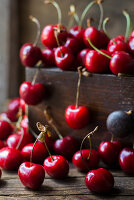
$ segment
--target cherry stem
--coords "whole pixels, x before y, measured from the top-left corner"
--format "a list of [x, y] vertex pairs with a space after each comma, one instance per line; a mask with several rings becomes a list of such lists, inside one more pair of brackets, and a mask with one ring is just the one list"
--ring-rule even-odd
[[92, 44], [92, 43], [89, 38], [87, 38], [90, 45], [93, 49], [97, 51], [101, 54], [110, 59], [112, 58], [112, 57], [104, 53]]
[[39, 30], [41, 30], [39, 21], [38, 20], [38, 19], [30, 15], [29, 17], [31, 21], [35, 23], [37, 27], [37, 33], [35, 41], [33, 45], [34, 46], [36, 46], [39, 40], [40, 34], [41, 31]]
[[98, 2], [96, 0], [91, 2], [86, 6], [86, 7], [83, 12], [80, 19], [79, 24], [79, 26], [82, 26], [83, 21], [87, 13], [92, 6]]
[[80, 20], [79, 17], [76, 12], [75, 6], [74, 5], [70, 5], [70, 10], [69, 15], [73, 16], [75, 20], [77, 23], [78, 25]]
[[56, 8], [58, 16], [58, 24], [61, 24], [62, 15], [61, 10], [57, 2], [56, 2], [52, 0], [45, 0], [44, 3], [47, 4], [51, 4]]
[[32, 162], [33, 152], [35, 146], [38, 140], [38, 136], [37, 138], [33, 145], [30, 157], [30, 166], [32, 166]]
[[90, 160], [91, 152], [92, 148], [91, 135], [89, 135], [88, 138], [89, 140], [90, 152], [88, 157], [87, 160]]
[[111, 142], [113, 142], [114, 138], [114, 137], [113, 133], [111, 137]]
[[16, 123], [16, 130], [15, 131], [19, 129], [20, 129], [20, 124], [22, 120], [22, 109], [20, 107], [19, 110], [17, 114], [18, 118], [19, 117]]
[[100, 11], [100, 19], [98, 27], [98, 30], [101, 30], [102, 25], [103, 21], [103, 11], [102, 0], [97, 0], [97, 4], [99, 5]]
[[107, 22], [109, 22], [109, 18], [108, 17], [104, 19], [103, 23], [102, 27], [103, 25], [103, 30], [105, 34], [106, 34], [108, 38], [110, 38], [107, 32], [106, 27]]
[[58, 29], [54, 29], [54, 33], [57, 44], [58, 48], [59, 47], [61, 54], [62, 58], [64, 55], [61, 49], [58, 37]]
[[57, 128], [54, 123], [54, 121], [51, 115], [50, 114], [49, 109], [48, 111], [48, 107], [44, 110], [44, 114], [45, 116], [47, 121], [52, 128], [53, 128], [60, 139], [63, 139], [63, 137]]
[[[85, 136], [81, 143], [80, 150], [81, 157], [83, 161], [84, 162], [86, 167], [88, 168], [86, 164], [82, 155], [82, 150], [83, 144], [86, 138], [89, 138], [90, 142], [89, 140], [90, 148], [90, 153], [91, 151], [91, 137], [98, 129], [98, 125], [96, 128]], [[89, 153], [88, 160], [90, 157], [89, 158], [90, 154]], [[89, 137], [90, 135], [90, 139]]]
[[37, 69], [32, 81], [32, 85], [34, 85], [38, 75], [39, 71], [38, 69]]
[[82, 68], [81, 66], [79, 67], [78, 68], [78, 73], [79, 75], [77, 87], [76, 100], [75, 106], [76, 110], [78, 107], [79, 97], [80, 89], [80, 85], [81, 81], [82, 71], [81, 72]]
[[21, 132], [21, 136], [19, 141], [16, 147], [17, 150], [20, 146], [24, 136], [24, 129], [22, 127]]
[[128, 14], [126, 10], [125, 11], [124, 9], [123, 14], [126, 18], [127, 23], [125, 36], [125, 40], [127, 43], [128, 38], [129, 38], [131, 33], [133, 29], [133, 24], [129, 14]]

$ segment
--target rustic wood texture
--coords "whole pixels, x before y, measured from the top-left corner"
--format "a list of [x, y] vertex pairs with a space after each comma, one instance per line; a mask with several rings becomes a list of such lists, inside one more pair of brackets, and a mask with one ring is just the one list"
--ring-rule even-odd
[[68, 177], [64, 180], [54, 180], [47, 175], [42, 186], [39, 190], [35, 191], [33, 191], [24, 187], [21, 183], [18, 177], [17, 172], [3, 172], [2, 179], [0, 182], [0, 199], [6, 200], [13, 199], [23, 199], [28, 200], [32, 199], [45, 200], [43, 199], [50, 200], [79, 200], [81, 199], [88, 200], [86, 199], [97, 200], [101, 199], [108, 200], [106, 199], [124, 200], [126, 199], [131, 200], [134, 198], [134, 181], [133, 177], [128, 177], [120, 171], [112, 171], [113, 174], [115, 178], [115, 186], [111, 193], [110, 193], [106, 195], [96, 195], [90, 192], [86, 187], [84, 181], [85, 174], [77, 171], [70, 163], [70, 172]]
[[[80, 91], [79, 105], [84, 105], [89, 107], [91, 111], [91, 119], [89, 123], [89, 126], [84, 129], [80, 130], [74, 130], [69, 128], [65, 120], [64, 116], [65, 110], [69, 104], [70, 105], [75, 104], [76, 92], [77, 83], [78, 79], [78, 73], [73, 71], [64, 72], [57, 68], [45, 69], [39, 69], [39, 72], [36, 82], [42, 82], [46, 87], [46, 97], [42, 103], [37, 106], [33, 106], [29, 107], [29, 112], [30, 122], [32, 127], [36, 133], [37, 129], [35, 127], [36, 122], [39, 121], [46, 123], [43, 111], [47, 105], [51, 107], [51, 111], [54, 119], [58, 128], [63, 135], [73, 135], [81, 141], [86, 134], [97, 126], [99, 126], [99, 129], [92, 138], [94, 147], [98, 148], [99, 143], [103, 140], [109, 140], [112, 135], [107, 132], [106, 125], [106, 121], [108, 114], [116, 110], [122, 109], [123, 110], [132, 110], [134, 107], [134, 94], [133, 89], [134, 81], [134, 77], [117, 77], [113, 75], [103, 74], [94, 74], [90, 77], [82, 77]], [[34, 75], [37, 69], [31, 68], [27, 68], [26, 73], [26, 80], [32, 81]], [[129, 136], [129, 138], [125, 138], [124, 141], [132, 141], [132, 137]]]

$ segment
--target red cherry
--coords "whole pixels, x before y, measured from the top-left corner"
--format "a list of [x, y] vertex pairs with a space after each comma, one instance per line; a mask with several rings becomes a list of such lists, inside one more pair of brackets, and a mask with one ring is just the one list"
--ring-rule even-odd
[[[15, 133], [9, 136], [6, 141], [7, 146], [11, 148], [16, 148], [22, 136], [21, 137], [21, 132], [17, 132], [19, 133]], [[20, 149], [20, 150], [26, 145], [32, 142], [33, 142], [33, 137], [30, 133], [26, 132], [25, 131], [22, 139], [22, 140], [18, 149]]]
[[26, 104], [31, 105], [35, 105], [41, 102], [43, 99], [45, 93], [45, 89], [43, 84], [39, 83], [31, 84], [33, 83], [26, 81], [28, 82], [23, 82], [20, 87], [19, 92], [21, 97], [25, 102]]
[[69, 38], [65, 41], [67, 42], [63, 45], [70, 50], [73, 55], [76, 55], [81, 49], [80, 45], [77, 39], [73, 38]]
[[44, 65], [47, 66], [55, 66], [55, 62], [54, 51], [53, 49], [43, 49], [42, 52], [42, 60]]
[[32, 167], [30, 162], [24, 162], [26, 163], [22, 163], [19, 168], [18, 173], [20, 179], [23, 185], [34, 190], [34, 189], [38, 189], [42, 184], [44, 180], [45, 176], [45, 172], [43, 167], [41, 165], [32, 163]]
[[107, 49], [110, 54], [112, 55], [114, 52], [119, 51], [123, 51], [127, 52], [128, 50], [128, 45], [125, 41], [125, 37], [121, 35], [119, 36], [118, 36], [114, 38], [109, 41]]
[[119, 159], [119, 163], [122, 170], [128, 174], [133, 175], [134, 175], [134, 149], [130, 148], [125, 148], [120, 152]]
[[[110, 59], [103, 55], [97, 51], [95, 50], [91, 50], [86, 54], [85, 59], [85, 66], [90, 72], [95, 73], [102, 73], [108, 71], [109, 67]], [[100, 51], [108, 55], [109, 54], [108, 51], [104, 50], [102, 50]]]
[[21, 151], [21, 153], [23, 157], [24, 160], [26, 161], [30, 161], [30, 158], [32, 150], [33, 149], [32, 161], [35, 163], [39, 164], [43, 164], [44, 159], [48, 156], [48, 153], [44, 144], [44, 143], [37, 141], [37, 142], [34, 147], [34, 150], [33, 147], [34, 143], [28, 144], [26, 146], [25, 145]]
[[[129, 51], [133, 56], [134, 54], [134, 37], [132, 37], [128, 42]], [[133, 34], [134, 34], [134, 33], [133, 32]]]
[[8, 108], [7, 115], [9, 119], [13, 122], [16, 122], [17, 120], [17, 114], [19, 110], [20, 106], [20, 98], [19, 97], [12, 99], [8, 104]]
[[71, 70], [74, 66], [74, 60], [75, 60], [73, 55], [72, 54], [69, 50], [69, 49], [63, 46], [59, 47], [55, 50], [55, 61], [57, 66], [63, 70]]
[[68, 159], [68, 160], [72, 158], [73, 154], [75, 153], [78, 148], [78, 144], [75, 138], [71, 136], [67, 136], [61, 139], [56, 140], [54, 144], [54, 149], [55, 153], [63, 156], [67, 159]]
[[113, 74], [118, 75], [119, 73], [128, 74], [134, 74], [134, 61], [131, 56], [127, 53], [122, 51], [117, 51], [119, 52], [115, 52], [112, 56], [112, 58], [110, 62], [110, 70], [111, 70]]
[[23, 112], [24, 113], [25, 113], [25, 109], [26, 105], [24, 100], [22, 99], [20, 99], [20, 106]]
[[[62, 156], [58, 155], [52, 155], [52, 158], [50, 156], [44, 160], [44, 165], [43, 163], [44, 168], [48, 175], [52, 177], [52, 178], [59, 179], [65, 178], [68, 175], [69, 171], [69, 164], [67, 160]], [[51, 159], [53, 158], [53, 160]]]
[[41, 51], [39, 47], [34, 45], [31, 43], [27, 43], [23, 45], [20, 50], [20, 59], [22, 64], [27, 67], [34, 67], [37, 63], [39, 61], [43, 58], [42, 57]]
[[68, 106], [65, 112], [65, 117], [67, 124], [68, 122], [69, 127], [75, 129], [79, 129], [84, 128], [87, 124], [88, 126], [88, 124], [90, 120], [90, 113], [89, 109], [85, 106], [79, 106], [77, 109], [75, 105], [71, 105], [69, 106]]
[[54, 28], [60, 28], [61, 32], [60, 30], [59, 34], [57, 30], [57, 37], [59, 41], [60, 45], [64, 44], [65, 40], [66, 41], [68, 34], [66, 28], [62, 25], [58, 25], [58, 24], [56, 25], [49, 25], [45, 26], [41, 34], [41, 41], [43, 45], [51, 49], [56, 47], [58, 46], [57, 43], [55, 36], [54, 30], [56, 29]]
[[131, 32], [130, 39], [134, 38], [134, 30]]
[[0, 138], [1, 140], [5, 140], [13, 131], [13, 127], [12, 126], [9, 122], [2, 120], [0, 120]]
[[22, 127], [25, 132], [29, 131], [28, 130], [28, 116], [26, 115], [24, 115], [22, 121], [20, 123], [21, 128]]
[[91, 43], [96, 47], [100, 49], [106, 48], [108, 44], [109, 40], [109, 39], [106, 34], [102, 31], [97, 30], [95, 27], [89, 26], [91, 27], [89, 27], [85, 30], [83, 38], [84, 38], [84, 42], [87, 47], [91, 48], [90, 43], [89, 45], [88, 39], [90, 39]]
[[114, 179], [111, 173], [107, 170], [103, 168], [98, 168], [100, 169], [93, 170], [88, 172], [85, 178], [85, 183], [87, 187], [87, 188], [93, 192], [98, 193], [106, 193], [111, 191], [114, 185]]
[[1, 149], [6, 146], [2, 140], [0, 140], [0, 149]]
[[70, 36], [71, 36], [79, 41], [79, 42], [82, 46], [84, 42], [83, 41], [83, 37], [85, 30], [83, 27], [79, 26], [75, 25], [77, 26], [72, 27], [69, 32]]
[[22, 156], [20, 151], [14, 148], [5, 147], [1, 149], [0, 150], [0, 167], [5, 170], [14, 170], [18, 169], [18, 168], [22, 162], [23, 160]]
[[121, 146], [121, 142], [117, 141], [103, 141], [105, 142], [101, 142], [101, 145], [100, 143], [98, 151], [100, 156], [100, 157], [104, 163], [110, 166], [113, 166], [117, 164], [118, 162], [119, 153], [120, 153], [122, 145]]
[[[91, 151], [91, 155], [90, 152], [90, 150], [88, 149], [82, 149], [81, 153], [82, 151], [82, 156], [81, 158], [81, 155], [80, 151], [77, 151], [74, 155], [72, 159], [72, 161], [74, 165], [77, 169], [81, 171], [85, 171], [97, 168], [99, 163], [99, 156], [98, 152], [92, 149]], [[88, 158], [90, 154], [90, 159], [88, 159]], [[84, 157], [83, 158], [82, 160], [82, 157]]]
[[80, 51], [77, 56], [77, 62], [79, 66], [85, 66], [85, 59], [86, 55], [89, 51], [91, 49], [84, 49]]

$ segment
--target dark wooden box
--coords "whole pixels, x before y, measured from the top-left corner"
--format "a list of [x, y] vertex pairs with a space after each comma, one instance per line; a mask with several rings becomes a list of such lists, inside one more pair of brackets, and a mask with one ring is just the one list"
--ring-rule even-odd
[[[134, 77], [116, 77], [115, 75], [101, 74], [94, 74], [90, 77], [82, 77], [80, 91], [80, 95], [79, 104], [88, 106], [91, 111], [91, 119], [88, 127], [84, 128], [86, 129], [76, 130], [70, 129], [67, 124], [64, 117], [65, 110], [68, 105], [75, 104], [76, 92], [77, 83], [78, 79], [78, 73], [73, 71], [62, 71], [57, 68], [40, 68], [38, 76], [36, 82], [40, 82], [44, 84], [47, 89], [47, 93], [45, 98], [43, 102], [37, 106], [30, 106], [29, 111], [30, 123], [33, 129], [36, 131], [35, 125], [37, 121], [43, 122], [44, 124], [46, 123], [43, 111], [46, 105], [51, 107], [52, 114], [56, 123], [58, 128], [63, 135], [72, 135], [76, 137], [80, 140], [90, 131], [94, 129], [96, 126], [100, 126], [98, 131], [93, 138], [93, 143], [95, 148], [97, 148], [99, 143], [103, 140], [109, 140], [112, 136], [107, 132], [106, 125], [106, 120], [109, 113], [113, 111], [121, 109], [124, 110], [129, 110], [133, 109], [134, 105]], [[26, 80], [32, 81], [34, 75], [36, 71], [36, 68], [26, 68]], [[131, 137], [123, 139], [126, 141], [132, 141]]]

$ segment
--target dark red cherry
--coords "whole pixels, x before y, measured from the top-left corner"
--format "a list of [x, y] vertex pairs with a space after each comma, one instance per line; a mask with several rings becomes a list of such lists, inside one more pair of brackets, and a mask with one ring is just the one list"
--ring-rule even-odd
[[[69, 171], [69, 164], [67, 160], [62, 156], [58, 155], [52, 155], [52, 158], [50, 156], [44, 160], [44, 165], [43, 163], [44, 168], [48, 175], [52, 177], [53, 178], [58, 179], [62, 179], [66, 177], [68, 175]], [[53, 160], [51, 159], [53, 158]]]
[[44, 143], [37, 141], [37, 142], [34, 147], [34, 150], [33, 147], [34, 143], [27, 144], [26, 147], [25, 145], [21, 151], [21, 155], [22, 154], [24, 160], [26, 161], [30, 161], [30, 158], [32, 150], [33, 149], [32, 161], [35, 163], [39, 164], [43, 164], [44, 159], [48, 156], [48, 153], [44, 144]]
[[118, 164], [118, 160], [119, 154], [121, 150], [122, 147], [121, 142], [117, 141], [103, 141], [105, 142], [101, 142], [101, 144], [99, 146], [98, 150], [100, 157], [105, 164], [113, 167], [114, 166]]
[[45, 176], [45, 171], [43, 167], [44, 166], [40, 166], [42, 165], [32, 163], [32, 166], [30, 162], [24, 162], [26, 163], [22, 163], [19, 168], [18, 173], [21, 183], [26, 187], [30, 188], [34, 190], [39, 188], [42, 184], [44, 180]]
[[134, 30], [131, 32], [130, 39], [134, 38]]
[[90, 112], [88, 108], [89, 107], [83, 106], [79, 106], [77, 109], [75, 105], [71, 105], [69, 106], [68, 106], [65, 112], [65, 117], [66, 121], [70, 128], [76, 129], [80, 129], [85, 127], [86, 126], [90, 123]]
[[24, 100], [22, 99], [20, 99], [20, 106], [22, 110], [23, 113], [25, 113], [26, 109], [26, 105]]
[[81, 48], [80, 44], [78, 40], [74, 38], [69, 38], [65, 41], [67, 42], [63, 45], [70, 50], [73, 55], [76, 55], [81, 49]]
[[1, 149], [6, 146], [4, 142], [1, 140], [0, 141], [0, 149]]
[[132, 175], [134, 175], [134, 149], [130, 148], [125, 148], [120, 152], [119, 159], [119, 163], [122, 170], [126, 173]]
[[[103, 73], [108, 71], [109, 67], [110, 59], [103, 55], [97, 51], [95, 50], [91, 50], [86, 54], [85, 59], [85, 66], [88, 70], [89, 72], [96, 73]], [[108, 51], [104, 50], [102, 50], [100, 51], [108, 55], [109, 54]]]
[[76, 25], [77, 26], [73, 26], [70, 30], [69, 32], [70, 36], [71, 36], [79, 41], [79, 42], [82, 46], [84, 42], [83, 41], [83, 37], [85, 29], [83, 27]]
[[28, 124], [28, 116], [26, 115], [24, 115], [22, 121], [20, 123], [21, 128], [22, 127], [25, 132], [27, 132], [29, 127]]
[[80, 51], [77, 56], [77, 60], [78, 66], [85, 66], [85, 59], [86, 55], [89, 51], [91, 49], [84, 49]]
[[0, 140], [4, 140], [13, 132], [13, 128], [11, 124], [9, 122], [2, 120], [0, 120]]
[[19, 110], [20, 106], [20, 98], [18, 97], [13, 99], [8, 103], [8, 108], [7, 115], [9, 119], [13, 122], [17, 121], [17, 114]]
[[[77, 151], [73, 156], [72, 161], [75, 167], [79, 170], [84, 172], [85, 171], [89, 171], [89, 170], [97, 168], [99, 163], [99, 156], [98, 152], [92, 149], [91, 151], [91, 155], [90, 153], [90, 150], [88, 149], [82, 149], [82, 150], [80, 154], [80, 151]], [[82, 153], [82, 156], [81, 158], [81, 154]], [[90, 154], [90, 159], [89, 157]], [[83, 160], [82, 158], [83, 157]]]
[[56, 154], [64, 156], [65, 158], [69, 160], [72, 159], [73, 154], [75, 153], [78, 148], [78, 143], [76, 139], [74, 137], [70, 136], [67, 136], [61, 139], [57, 139], [54, 144], [54, 150]]
[[46, 67], [49, 66], [47, 67], [51, 66], [55, 66], [55, 62], [54, 51], [53, 49], [43, 49], [42, 52], [42, 59], [43, 63]]
[[23, 45], [20, 50], [20, 59], [22, 64], [26, 67], [34, 67], [37, 63], [38, 62], [42, 59], [42, 56], [41, 51], [39, 47], [34, 45], [31, 43], [27, 43]]
[[61, 68], [63, 70], [70, 70], [74, 67], [75, 59], [73, 55], [67, 47], [63, 46], [59, 47], [55, 50], [55, 60], [57, 67]]
[[45, 88], [43, 84], [39, 83], [31, 84], [33, 83], [26, 81], [28, 82], [23, 82], [21, 85], [19, 90], [20, 96], [25, 102], [26, 104], [31, 105], [35, 105], [39, 103], [43, 100], [45, 93]]
[[114, 178], [112, 174], [107, 170], [103, 168], [98, 168], [100, 169], [93, 170], [88, 172], [85, 178], [85, 183], [88, 189], [93, 192], [96, 193], [107, 193], [111, 191], [114, 185]]
[[22, 163], [23, 159], [20, 151], [14, 148], [5, 147], [1, 149], [0, 150], [0, 167], [5, 170], [17, 170], [21, 163]]

